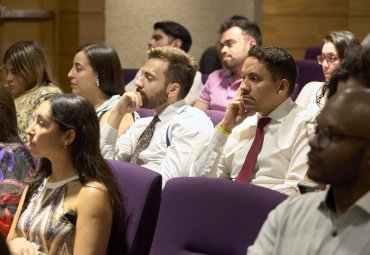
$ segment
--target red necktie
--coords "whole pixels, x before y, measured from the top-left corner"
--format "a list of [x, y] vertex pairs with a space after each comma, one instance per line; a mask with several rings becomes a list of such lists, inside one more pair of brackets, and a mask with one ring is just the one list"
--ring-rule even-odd
[[269, 123], [271, 119], [267, 117], [265, 118], [260, 118], [258, 121], [257, 125], [256, 134], [252, 144], [239, 174], [236, 179], [238, 181], [246, 182], [250, 182], [251, 180], [255, 164], [256, 164], [257, 158], [262, 146], [264, 137], [264, 133], [263, 130], [265, 126]]

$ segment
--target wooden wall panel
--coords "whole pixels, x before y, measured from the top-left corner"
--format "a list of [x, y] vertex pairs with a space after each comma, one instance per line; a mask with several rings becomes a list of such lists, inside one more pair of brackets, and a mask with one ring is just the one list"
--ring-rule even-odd
[[82, 44], [90, 42], [101, 42], [105, 40], [105, 29], [104, 14], [102, 13], [81, 13], [79, 16], [79, 27], [80, 31], [79, 36], [79, 43]]
[[61, 1], [60, 2], [60, 10], [64, 12], [76, 12], [74, 11], [83, 12], [101, 12], [101, 10], [104, 10], [105, 6], [105, 0], [78, 0], [80, 1], [72, 0], [63, 0]]
[[71, 67], [76, 49], [82, 44], [90, 42], [100, 42], [105, 40], [105, 19], [104, 15], [105, 9], [105, 0], [59, 0], [59, 15], [58, 19], [59, 31], [59, 38], [58, 42], [60, 50], [59, 63], [60, 63], [59, 74], [60, 83], [65, 91], [70, 91], [69, 81], [67, 77], [67, 73]]
[[348, 29], [355, 34], [358, 38], [358, 39], [362, 41], [367, 34], [370, 33], [370, 15], [366, 17], [350, 17], [349, 20], [349, 24]]
[[370, 27], [367, 25], [370, 24], [370, 1], [360, 0], [262, 0], [261, 9], [261, 27], [264, 44], [271, 44], [285, 48], [290, 51], [296, 59], [302, 59], [306, 48], [312, 46], [321, 44], [323, 38], [329, 31], [336, 30], [348, 30], [352, 32], [361, 40], [370, 32]]
[[348, 11], [348, 0], [286, 0], [263, 0], [262, 9], [262, 14], [287, 15], [287, 14], [294, 15], [299, 15], [303, 14], [306, 15], [308, 14], [320, 16], [321, 15], [347, 15]]
[[321, 44], [323, 36], [329, 31], [347, 29], [347, 17], [317, 17], [314, 19], [310, 16], [279, 16], [265, 15], [262, 20], [263, 24], [263, 34], [264, 44], [272, 44], [281, 47], [300, 48], [304, 48], [308, 45], [316, 45]]
[[[349, 15], [352, 16], [365, 16], [369, 17], [370, 15], [370, 1], [366, 0], [349, 0]], [[370, 28], [367, 29], [370, 30]]]

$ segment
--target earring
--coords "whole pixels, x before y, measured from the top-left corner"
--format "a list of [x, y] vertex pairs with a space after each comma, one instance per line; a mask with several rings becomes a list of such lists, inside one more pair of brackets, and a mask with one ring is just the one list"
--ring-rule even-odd
[[100, 86], [99, 81], [99, 79], [97, 79], [96, 82], [97, 87], [99, 87]]
[[66, 143], [65, 142], [64, 149], [67, 149], [68, 148], [68, 144]]

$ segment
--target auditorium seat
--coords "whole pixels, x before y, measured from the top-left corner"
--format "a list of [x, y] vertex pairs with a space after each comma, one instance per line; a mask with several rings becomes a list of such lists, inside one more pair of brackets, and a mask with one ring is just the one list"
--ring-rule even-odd
[[221, 111], [213, 110], [203, 110], [211, 120], [214, 126], [215, 126], [220, 123], [224, 116], [225, 112]]
[[224, 255], [244, 255], [248, 246], [254, 243], [259, 231], [269, 212], [288, 196], [272, 190], [250, 184], [240, 183], [224, 179], [200, 177], [181, 177], [169, 180], [164, 187], [158, 221], [151, 249], [149, 255], [188, 255], [201, 254]]
[[127, 218], [127, 232], [126, 241], [128, 245], [130, 255], [139, 255], [148, 254], [151, 244], [158, 216], [162, 187], [162, 179], [161, 175], [153, 171], [137, 165], [126, 162], [113, 160], [106, 160], [110, 165], [119, 185], [120, 190], [123, 195]]
[[125, 85], [129, 83], [132, 79], [133, 80], [139, 69], [135, 68], [124, 68], [123, 67], [122, 72], [124, 83]]
[[322, 50], [322, 46], [310, 46], [312, 47], [307, 47], [305, 52], [304, 59], [307, 60], [315, 60], [316, 62], [317, 58], [317, 55], [320, 55]]
[[295, 100], [299, 93], [303, 87], [303, 86], [312, 81], [325, 81], [325, 77], [323, 73], [322, 66], [318, 64], [317, 60], [296, 60], [296, 62], [298, 69], [298, 74], [297, 83], [294, 90], [292, 95], [291, 96], [292, 100]]

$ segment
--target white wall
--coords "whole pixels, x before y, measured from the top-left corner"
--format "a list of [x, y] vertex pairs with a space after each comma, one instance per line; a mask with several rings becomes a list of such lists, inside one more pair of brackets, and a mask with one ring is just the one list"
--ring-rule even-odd
[[146, 59], [147, 44], [153, 31], [152, 27], [155, 22], [165, 20], [170, 20], [178, 22], [186, 27], [190, 32], [192, 36], [193, 42], [190, 52], [196, 59], [199, 59], [204, 49], [215, 42], [218, 28], [221, 23], [229, 17], [233, 15], [243, 15], [254, 21], [258, 22], [259, 12], [258, 0], [154, 0], [150, 1], [146, 0], [106, 0], [106, 14], [105, 33], [106, 42], [113, 46], [118, 52], [121, 60], [122, 66], [126, 68], [134, 68], [141, 67]]

